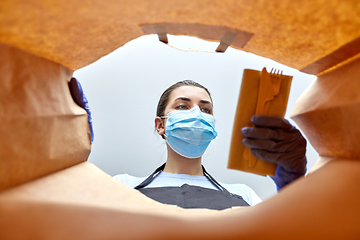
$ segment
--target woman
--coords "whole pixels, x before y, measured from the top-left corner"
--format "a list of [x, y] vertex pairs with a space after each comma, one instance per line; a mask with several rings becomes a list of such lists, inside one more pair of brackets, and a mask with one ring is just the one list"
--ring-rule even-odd
[[[167, 162], [146, 178], [139, 178], [124, 174], [114, 176], [115, 179], [137, 189], [149, 197], [163, 203], [177, 205], [184, 208], [196, 208], [223, 209], [235, 206], [252, 206], [262, 201], [253, 190], [244, 184], [219, 184], [205, 169], [201, 163], [202, 156], [210, 142], [218, 135], [214, 123], [212, 98], [209, 91], [203, 86], [190, 80], [186, 80], [177, 83], [168, 88], [162, 95], [159, 101], [155, 121], [156, 132], [167, 142]], [[277, 175], [274, 180], [279, 189], [295, 179], [305, 174], [306, 164], [305, 151], [304, 140], [298, 130], [294, 128], [284, 119], [262, 116], [257, 116], [252, 120], [256, 127], [243, 129], [243, 133], [248, 139], [243, 143], [247, 146], [252, 148], [252, 153], [258, 157], [271, 162], [275, 162], [279, 164]], [[259, 127], [255, 122], [265, 122]], [[291, 157], [290, 162], [287, 156]], [[272, 132], [276, 132], [275, 136]]]

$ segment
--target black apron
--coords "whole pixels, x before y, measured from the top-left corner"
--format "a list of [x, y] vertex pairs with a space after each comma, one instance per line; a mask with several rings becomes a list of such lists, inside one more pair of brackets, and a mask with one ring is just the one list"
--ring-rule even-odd
[[230, 193], [223, 187], [209, 174], [207, 172], [203, 166], [202, 166], [205, 177], [220, 191], [216, 190], [185, 184], [180, 187], [167, 187], [145, 188], [144, 187], [151, 183], [165, 167], [165, 163], [163, 165], [156, 169], [150, 176], [137, 186], [135, 188], [148, 197], [156, 201], [166, 204], [176, 205], [183, 208], [202, 208], [220, 210], [237, 206], [249, 206], [249, 204], [240, 196]]

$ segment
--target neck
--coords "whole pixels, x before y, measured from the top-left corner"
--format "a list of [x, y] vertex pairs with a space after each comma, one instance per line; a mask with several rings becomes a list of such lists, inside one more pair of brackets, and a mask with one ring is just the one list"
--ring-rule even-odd
[[168, 155], [165, 167], [163, 171], [166, 172], [171, 173], [182, 174], [195, 175], [204, 176], [201, 163], [201, 157], [193, 159], [190, 159], [182, 156], [173, 151], [169, 146], [167, 146], [168, 150]]

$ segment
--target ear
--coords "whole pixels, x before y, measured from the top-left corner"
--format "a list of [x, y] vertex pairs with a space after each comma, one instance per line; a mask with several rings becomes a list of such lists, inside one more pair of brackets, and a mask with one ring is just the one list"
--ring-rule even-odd
[[155, 120], [155, 125], [156, 131], [157, 131], [159, 135], [161, 135], [165, 134], [165, 123], [164, 119], [160, 118], [161, 117], [156, 117]]

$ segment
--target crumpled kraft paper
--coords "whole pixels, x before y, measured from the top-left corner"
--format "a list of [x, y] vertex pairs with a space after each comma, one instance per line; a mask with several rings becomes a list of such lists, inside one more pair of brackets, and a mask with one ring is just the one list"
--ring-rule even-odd
[[280, 191], [277, 195], [255, 206], [224, 210], [220, 211], [203, 209], [185, 209], [155, 202], [127, 186], [113, 179], [91, 164], [84, 162], [42, 178], [0, 193], [0, 239], [22, 240], [27, 239], [75, 239], [79, 240], [106, 239], [246, 239], [254, 240], [267, 239], [289, 240], [289, 236], [294, 240], [307, 239], [359, 239], [360, 234], [359, 223], [359, 205], [360, 197], [359, 190], [360, 162], [343, 159], [334, 159], [320, 169], [302, 178]]
[[86, 112], [72, 100], [68, 86], [68, 82], [72, 75], [72, 71], [62, 65], [28, 53], [13, 47], [0, 43], [0, 71], [2, 75], [0, 84], [0, 190], [14, 186], [82, 162], [86, 160], [90, 151], [90, 145], [89, 130]]
[[243, 144], [242, 141], [244, 137], [241, 132], [241, 129], [246, 126], [253, 126], [250, 120], [253, 115], [258, 114], [264, 115], [284, 117], [286, 110], [290, 89], [292, 78], [292, 76], [281, 75], [280, 77], [274, 77], [270, 78], [270, 75], [265, 68], [261, 71], [247, 69], [244, 70], [238, 102], [235, 117], [230, 149], [228, 164], [228, 168], [238, 170], [249, 172], [261, 175], [269, 175], [274, 176], [277, 166], [276, 164], [266, 162], [251, 155], [250, 149], [246, 148]]
[[[178, 0], [133, 0], [129, 1], [109, 0], [105, 1], [101, 0], [54, 1], [44, 0], [0, 0], [0, 41], [62, 64], [72, 69], [76, 70], [89, 64], [108, 54], [128, 42], [143, 35], [142, 26], [150, 24], [178, 25], [173, 30], [169, 29], [169, 34], [195, 36], [207, 39], [219, 41], [224, 37], [223, 33], [213, 34], [214, 29], [227, 28], [233, 33], [238, 31], [250, 33], [254, 36], [244, 45], [244, 35], [238, 34], [230, 46], [274, 60], [288, 66], [313, 74], [317, 74], [359, 53], [359, 35], [360, 21], [359, 17], [360, 7], [357, 0], [315, 0], [311, 1], [295, 0], [260, 1], [236, 0], [206, 0], [202, 1], [182, 0], [180, 5]], [[350, 42], [354, 42], [348, 48], [342, 49], [335, 55], [331, 54]], [[208, 26], [212, 27], [209, 35], [216, 35], [215, 38], [207, 38]]]
[[298, 99], [291, 114], [291, 118], [295, 121], [304, 133], [311, 144], [321, 157], [322, 156], [352, 159], [360, 159], [360, 143], [359, 139], [360, 133], [360, 93], [359, 95], [360, 83], [359, 79], [360, 73], [360, 55], [357, 58], [327, 72], [318, 76], [318, 78]]

